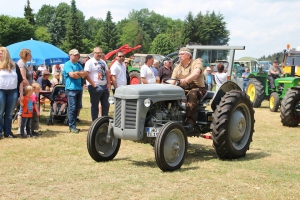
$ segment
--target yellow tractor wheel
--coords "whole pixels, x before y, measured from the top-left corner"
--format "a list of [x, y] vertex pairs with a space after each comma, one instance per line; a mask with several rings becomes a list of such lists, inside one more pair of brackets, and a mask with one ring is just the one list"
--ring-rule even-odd
[[269, 103], [269, 107], [271, 112], [277, 112], [280, 105], [280, 98], [278, 93], [276, 92], [272, 92], [270, 96]]
[[258, 108], [256, 107], [260, 107], [262, 102], [265, 98], [264, 86], [263, 85], [258, 79], [254, 78], [250, 78], [250, 80], [246, 90], [246, 94], [249, 96], [250, 100], [252, 103], [253, 107]]

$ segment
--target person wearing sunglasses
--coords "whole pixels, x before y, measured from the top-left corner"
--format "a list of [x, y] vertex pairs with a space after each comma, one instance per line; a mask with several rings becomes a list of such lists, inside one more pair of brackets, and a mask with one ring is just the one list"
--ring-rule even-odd
[[124, 63], [125, 57], [123, 52], [122, 51], [118, 51], [116, 54], [116, 60], [113, 64], [110, 69], [111, 71], [111, 75], [112, 83], [114, 87], [113, 93], [118, 88], [127, 85], [126, 71], [126, 67]]

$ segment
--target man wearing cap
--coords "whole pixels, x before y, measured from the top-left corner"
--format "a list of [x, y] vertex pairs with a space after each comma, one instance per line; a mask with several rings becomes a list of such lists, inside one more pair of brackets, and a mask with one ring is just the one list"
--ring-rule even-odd
[[126, 68], [125, 64], [124, 63], [125, 57], [123, 52], [122, 51], [118, 51], [116, 54], [116, 60], [112, 66], [111, 65], [111, 69], [110, 67], [112, 77], [111, 75], [113, 86], [114, 86], [114, 90], [118, 88], [119, 87], [127, 85]]
[[101, 101], [102, 112], [101, 116], [108, 116], [109, 104], [108, 100], [111, 87], [110, 74], [108, 67], [105, 61], [101, 59], [102, 54], [102, 50], [100, 47], [96, 47], [95, 46], [93, 54], [94, 52], [93, 58], [92, 58], [86, 62], [84, 70], [87, 74], [88, 73], [92, 80], [96, 85], [96, 87], [94, 87], [90, 84], [88, 82], [88, 91], [90, 95], [91, 111], [91, 116], [93, 121], [98, 118], [99, 110], [99, 104]]
[[154, 59], [152, 55], [147, 55], [145, 59], [145, 63], [142, 67], [140, 72], [140, 76], [141, 78], [142, 84], [156, 84], [156, 79], [153, 72], [150, 67], [153, 65]]
[[160, 83], [164, 83], [165, 79], [167, 79], [171, 78], [173, 70], [172, 69], [172, 59], [170, 58], [166, 58], [164, 61], [164, 66], [163, 66], [159, 69], [158, 76], [160, 79]]
[[79, 133], [80, 130], [76, 128], [76, 120], [78, 112], [78, 111], [81, 107], [82, 103], [82, 90], [83, 92], [82, 83], [82, 79], [84, 78], [95, 87], [96, 87], [95, 83], [90, 79], [90, 77], [87, 72], [84, 71], [82, 67], [78, 62], [80, 58], [80, 55], [77, 49], [73, 49], [69, 51], [70, 60], [68, 61], [64, 64], [64, 68], [63, 75], [65, 79], [65, 89], [68, 100], [69, 125], [69, 131], [75, 133]]
[[[53, 85], [50, 81], [49, 79], [50, 75], [50, 72], [48, 70], [44, 70], [43, 72], [42, 70], [42, 76], [38, 78], [36, 82], [40, 85], [42, 90], [52, 90]], [[50, 94], [42, 94], [44, 95], [40, 95], [40, 99], [43, 99], [45, 97], [49, 99]]]
[[278, 61], [276, 59], [273, 63], [273, 64], [270, 68], [268, 72], [268, 79], [270, 82], [271, 88], [274, 89], [275, 89], [275, 87], [274, 80], [280, 76], [282, 77], [284, 76], [284, 72], [283, 71], [278, 65]]
[[[186, 109], [186, 113], [185, 126], [188, 127], [189, 134], [197, 133], [200, 131], [198, 126], [196, 125], [196, 121], [195, 116], [197, 111], [198, 105], [197, 101], [203, 97], [206, 93], [205, 83], [205, 79], [203, 71], [203, 65], [201, 60], [197, 59], [193, 60], [191, 52], [188, 48], [184, 47], [179, 50], [179, 54], [178, 54], [180, 62], [178, 66], [174, 70], [171, 78], [179, 79], [179, 86], [185, 90], [187, 100]], [[176, 81], [172, 81], [174, 85]]]
[[214, 79], [212, 74], [211, 71], [211, 67], [208, 66], [205, 71], [204, 76], [205, 74], [205, 80], [207, 85], [207, 89], [208, 91], [212, 91], [213, 85], [213, 79]]
[[48, 70], [44, 70], [43, 72], [42, 70], [42, 76], [38, 78], [36, 82], [40, 84], [38, 85], [41, 85], [42, 90], [46, 90], [46, 87], [52, 88], [52, 84], [49, 79], [50, 77], [50, 72]]

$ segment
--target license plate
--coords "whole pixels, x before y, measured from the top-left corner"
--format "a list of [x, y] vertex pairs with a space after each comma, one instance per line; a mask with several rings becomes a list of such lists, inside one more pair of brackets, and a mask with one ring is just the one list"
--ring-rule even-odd
[[147, 138], [148, 137], [157, 137], [159, 130], [155, 128], [150, 127], [146, 127]]

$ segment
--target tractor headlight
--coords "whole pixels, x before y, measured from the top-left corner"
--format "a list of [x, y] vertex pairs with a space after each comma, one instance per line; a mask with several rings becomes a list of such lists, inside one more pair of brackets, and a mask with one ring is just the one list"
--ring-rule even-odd
[[144, 106], [146, 107], [150, 107], [152, 104], [153, 103], [151, 99], [145, 99], [144, 102]]
[[112, 96], [111, 95], [108, 99], [109, 104], [114, 104], [114, 97]]

